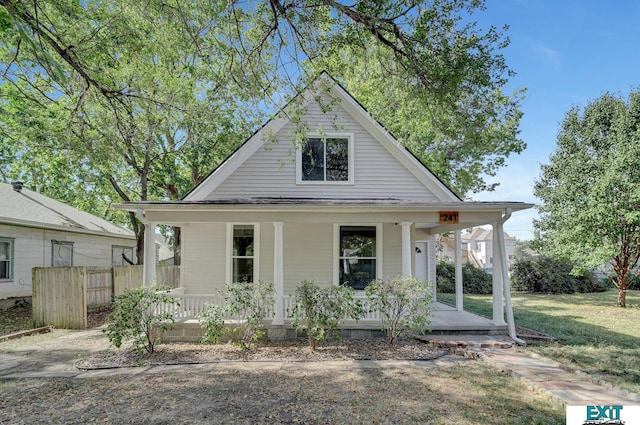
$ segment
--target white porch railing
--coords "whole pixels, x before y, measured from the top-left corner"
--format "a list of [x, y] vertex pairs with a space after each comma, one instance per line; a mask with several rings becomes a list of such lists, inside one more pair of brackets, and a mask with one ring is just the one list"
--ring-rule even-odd
[[[183, 294], [179, 287], [177, 290], [171, 291], [170, 295], [177, 299], [179, 305], [175, 304], [164, 304], [158, 309], [164, 313], [169, 313], [173, 315], [174, 319], [181, 320], [198, 319], [200, 313], [206, 309], [208, 305], [213, 305], [224, 306], [224, 297], [220, 295], [208, 294]], [[381, 316], [379, 311], [371, 311], [368, 299], [363, 295], [356, 295], [355, 299], [359, 300], [367, 313], [358, 321], [363, 322], [381, 322]], [[291, 315], [296, 301], [294, 294], [290, 294], [283, 297], [284, 320], [291, 320]], [[235, 319], [231, 317], [225, 317], [225, 319]]]

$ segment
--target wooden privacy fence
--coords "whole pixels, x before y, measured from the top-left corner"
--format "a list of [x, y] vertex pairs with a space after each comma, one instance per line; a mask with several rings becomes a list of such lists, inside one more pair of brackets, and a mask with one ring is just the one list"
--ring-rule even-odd
[[85, 284], [86, 267], [57, 267], [53, 268], [32, 268], [32, 318], [36, 327], [51, 325], [56, 327], [72, 329], [86, 328], [87, 324], [86, 283]]
[[[92, 267], [79, 266], [81, 267], [56, 267], [32, 268], [32, 294], [33, 318], [35, 326], [52, 325], [59, 328], [78, 329], [87, 328], [87, 308], [110, 304], [114, 294], [118, 295], [129, 289], [142, 285], [142, 266]], [[168, 286], [175, 288], [180, 286], [179, 277], [179, 266], [157, 266], [157, 281], [159, 285]]]
[[[126, 290], [141, 286], [143, 281], [143, 265], [137, 265], [135, 266], [113, 266], [113, 291], [115, 295], [120, 295]], [[167, 286], [172, 288], [176, 288], [180, 286], [180, 266], [158, 266], [156, 269], [156, 281], [158, 286]]]

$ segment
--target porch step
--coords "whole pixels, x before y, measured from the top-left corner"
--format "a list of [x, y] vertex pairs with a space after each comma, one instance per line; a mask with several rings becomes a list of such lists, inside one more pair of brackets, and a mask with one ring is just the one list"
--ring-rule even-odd
[[511, 338], [506, 335], [492, 335], [470, 334], [458, 334], [454, 335], [427, 335], [417, 336], [416, 339], [420, 341], [440, 348], [459, 349], [465, 348], [476, 349], [509, 349], [513, 347], [515, 343]]

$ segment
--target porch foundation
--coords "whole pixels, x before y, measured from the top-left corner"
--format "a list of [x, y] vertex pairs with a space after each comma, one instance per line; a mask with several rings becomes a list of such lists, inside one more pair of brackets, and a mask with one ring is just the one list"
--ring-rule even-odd
[[[490, 319], [464, 311], [457, 311], [454, 307], [438, 303], [438, 310], [435, 311], [430, 324], [427, 328], [428, 334], [441, 335], [473, 334], [478, 335], [508, 335], [508, 328], [506, 323], [497, 325]], [[203, 331], [197, 319], [183, 319], [176, 321], [172, 329], [165, 332], [162, 337], [162, 342], [197, 342], [203, 337]], [[386, 336], [381, 330], [380, 324], [375, 322], [345, 322], [337, 333], [342, 339], [358, 339], [381, 338]], [[270, 340], [278, 340], [306, 338], [306, 333], [296, 332], [287, 319], [283, 325], [265, 325], [266, 338]]]

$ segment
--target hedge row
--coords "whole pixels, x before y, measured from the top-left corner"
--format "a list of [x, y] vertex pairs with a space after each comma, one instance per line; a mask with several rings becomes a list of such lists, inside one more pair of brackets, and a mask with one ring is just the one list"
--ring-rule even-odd
[[[574, 265], [568, 261], [546, 258], [519, 261], [512, 267], [510, 276], [511, 286], [514, 291], [541, 293], [581, 293], [602, 292], [612, 287], [611, 281], [605, 279], [597, 280], [592, 274], [588, 272], [581, 276], [575, 276], [570, 273]], [[462, 265], [463, 281], [463, 291], [467, 294], [492, 294], [492, 276], [484, 271], [475, 267], [471, 263]], [[437, 291], [441, 293], [455, 293], [455, 265], [451, 263], [442, 261], [437, 266]]]
[[[463, 292], [469, 294], [492, 294], [492, 276], [481, 269], [474, 267], [471, 263], [467, 263], [462, 266], [463, 282]], [[442, 261], [437, 264], [436, 272], [437, 276], [437, 291], [441, 293], [455, 293], [455, 264]]]
[[541, 293], [580, 293], [603, 292], [610, 288], [606, 280], [599, 281], [594, 277], [592, 273], [587, 272], [581, 276], [575, 276], [570, 273], [573, 268], [573, 264], [567, 261], [548, 258], [541, 258], [543, 259], [519, 261], [511, 268], [511, 280], [512, 288], [517, 291], [521, 291]]

